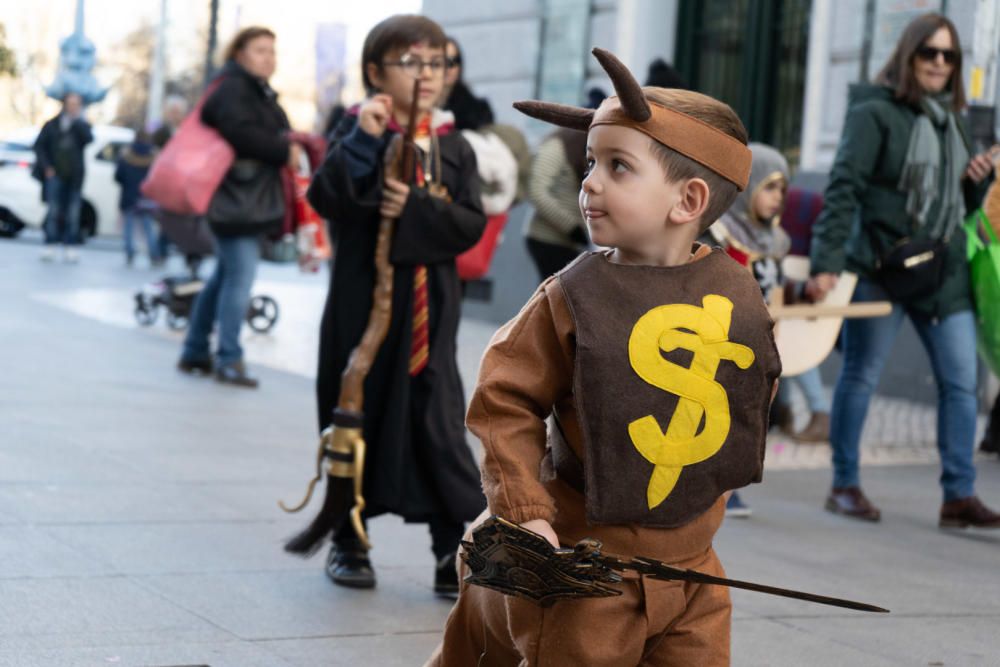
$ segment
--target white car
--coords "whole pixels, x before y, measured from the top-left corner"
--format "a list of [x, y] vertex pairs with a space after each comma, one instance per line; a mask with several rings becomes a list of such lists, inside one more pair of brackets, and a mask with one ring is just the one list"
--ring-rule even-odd
[[[85, 177], [81, 215], [81, 233], [85, 238], [94, 235], [115, 235], [119, 233], [119, 208], [120, 186], [114, 180], [116, 163], [121, 151], [133, 141], [135, 131], [123, 127], [98, 125], [92, 128], [94, 140], [85, 147]], [[47, 207], [41, 198], [41, 183], [32, 177], [35, 158], [33, 147], [40, 128], [21, 128], [0, 141], [0, 228], [4, 222], [14, 223], [8, 227], [18, 228], [20, 223], [27, 226], [41, 227], [45, 219]]]

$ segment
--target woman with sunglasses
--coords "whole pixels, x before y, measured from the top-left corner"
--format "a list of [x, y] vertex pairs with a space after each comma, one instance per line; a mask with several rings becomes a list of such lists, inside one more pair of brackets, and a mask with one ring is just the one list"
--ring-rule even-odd
[[815, 227], [811, 253], [813, 275], [807, 291], [817, 299], [834, 287], [839, 273], [846, 270], [859, 275], [854, 301], [890, 300], [894, 305], [891, 314], [883, 318], [846, 320], [843, 331], [844, 364], [834, 394], [831, 418], [834, 478], [826, 509], [859, 520], [878, 521], [881, 514], [860, 489], [859, 444], [870, 400], [905, 315], [910, 318], [930, 358], [938, 391], [937, 442], [941, 460], [943, 500], [938, 524], [943, 528], [1000, 528], [1000, 515], [987, 508], [975, 495], [973, 454], [977, 412], [977, 371], [975, 321], [961, 223], [965, 214], [978, 206], [993, 174], [990, 153], [973, 155], [959, 113], [966, 105], [962, 79], [962, 52], [955, 26], [941, 14], [925, 14], [914, 19], [904, 30], [894, 52], [872, 85], [852, 85], [843, 133], [825, 194], [824, 207]]

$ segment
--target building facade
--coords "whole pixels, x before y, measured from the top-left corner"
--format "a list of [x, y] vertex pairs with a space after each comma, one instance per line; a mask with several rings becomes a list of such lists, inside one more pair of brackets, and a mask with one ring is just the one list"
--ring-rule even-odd
[[[964, 81], [975, 111], [989, 111], [997, 98], [997, 52], [1000, 48], [1000, 0], [476, 0], [424, 0], [423, 12], [441, 23], [463, 48], [465, 78], [476, 94], [490, 99], [499, 121], [519, 126], [535, 142], [552, 129], [517, 113], [510, 106], [515, 100], [536, 98], [579, 104], [591, 85], [610, 91], [610, 85], [588, 51], [595, 45], [613, 50], [641, 78], [654, 57], [673, 63], [693, 88], [728, 102], [741, 115], [753, 139], [779, 146], [793, 165], [793, 180], [804, 187], [821, 190], [836, 151], [846, 111], [849, 84], [872, 79], [889, 56], [903, 27], [913, 16], [930, 11], [944, 12], [957, 24], [964, 52]], [[514, 314], [535, 287], [520, 233], [524, 212], [512, 217], [494, 264], [497, 288], [490, 304], [470, 304], [466, 311], [473, 316], [502, 322]], [[935, 399], [933, 377], [914, 331], [905, 326], [884, 374], [882, 386], [889, 394], [930, 402]], [[828, 383], [833, 380], [838, 362], [834, 357], [823, 366]], [[983, 382], [985, 396], [996, 392], [995, 381]]]
[[463, 46], [466, 78], [478, 95], [489, 98], [500, 120], [520, 126], [536, 139], [546, 128], [515, 113], [511, 102], [534, 97], [579, 104], [589, 86], [610, 87], [588, 52], [593, 45], [613, 50], [640, 77], [655, 57], [671, 62], [693, 88], [728, 102], [742, 117], [753, 139], [778, 146], [802, 172], [824, 173], [831, 165], [846, 110], [848, 85], [874, 77], [888, 57], [903, 26], [916, 14], [941, 10], [957, 24], [965, 52], [965, 81], [974, 104], [992, 106], [997, 96], [996, 58], [1000, 40], [997, 28], [1000, 0], [482, 0], [473, 4], [456, 0], [424, 0], [423, 12], [439, 21]]

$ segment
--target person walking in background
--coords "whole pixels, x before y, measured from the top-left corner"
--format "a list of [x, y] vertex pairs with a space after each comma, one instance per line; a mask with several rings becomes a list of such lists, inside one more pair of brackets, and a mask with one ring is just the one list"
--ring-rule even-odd
[[177, 130], [188, 113], [188, 103], [184, 98], [178, 95], [171, 95], [166, 98], [163, 108], [162, 122], [152, 135], [152, 142], [157, 149], [162, 149]]
[[77, 262], [79, 257], [75, 248], [81, 244], [80, 229], [80, 218], [82, 202], [82, 190], [85, 177], [84, 147], [93, 140], [90, 124], [83, 118], [83, 102], [81, 96], [75, 93], [69, 93], [64, 97], [62, 112], [44, 124], [34, 145], [36, 157], [36, 171], [43, 179], [43, 190], [48, 209], [43, 226], [46, 246], [41, 256], [43, 261], [52, 261], [55, 257], [55, 244], [62, 244], [64, 249], [63, 259], [68, 262]]
[[[586, 144], [586, 133], [560, 128], [548, 136], [541, 144], [531, 166], [528, 196], [535, 209], [534, 213], [525, 230], [527, 248], [542, 281], [562, 269], [589, 246], [589, 239], [578, 200], [581, 184], [587, 171]], [[604, 98], [603, 92], [595, 88], [588, 92], [587, 108], [596, 108]]]
[[517, 166], [517, 188], [511, 206], [526, 199], [532, 159], [531, 150], [523, 134], [515, 126], [495, 122], [493, 111], [487, 100], [475, 96], [463, 78], [464, 65], [462, 51], [455, 38], [449, 36], [446, 46], [446, 60], [445, 81], [442, 93], [442, 108], [455, 114], [456, 129], [463, 131], [471, 130], [493, 134], [501, 140], [513, 156]]
[[154, 158], [154, 148], [149, 134], [144, 131], [138, 131], [134, 140], [123, 152], [117, 163], [114, 177], [121, 187], [119, 206], [123, 220], [123, 237], [126, 263], [129, 267], [134, 263], [135, 252], [134, 235], [136, 225], [141, 226], [152, 266], [163, 264], [154, 230], [152, 211], [155, 207], [154, 203], [142, 196], [140, 189], [141, 183], [145, 179]]
[[[171, 95], [166, 98], [163, 108], [162, 122], [152, 135], [152, 142], [156, 150], [162, 150], [167, 143], [174, 135], [189, 112], [189, 103], [179, 95]], [[170, 225], [196, 225], [196, 217], [180, 215], [158, 208], [152, 211], [160, 226], [157, 241], [157, 253], [165, 261], [168, 256], [171, 243], [169, 236], [164, 231], [164, 227]]]
[[[258, 175], [264, 169], [276, 172], [288, 164], [299, 164], [300, 149], [287, 137], [290, 128], [286, 115], [277, 102], [277, 95], [267, 82], [276, 69], [274, 32], [261, 26], [242, 29], [226, 49], [226, 63], [220, 75], [221, 81], [202, 107], [201, 120], [216, 129], [236, 152], [236, 163], [227, 178], [236, 194], [264, 181], [278, 188], [280, 199], [284, 200], [280, 177], [237, 182], [234, 170], [251, 170]], [[214, 219], [211, 205], [207, 218], [218, 243], [215, 270], [194, 303], [189, 328], [178, 367], [184, 373], [215, 373], [216, 379], [223, 383], [252, 388], [258, 387], [258, 380], [249, 375], [245, 366], [239, 336], [246, 313], [260, 255], [260, 236], [281, 226], [283, 211], [268, 223], [244, 223]], [[214, 364], [209, 347], [209, 338], [216, 321], [219, 329], [217, 357]], [[247, 197], [260, 195], [247, 191]]]
[[940, 481], [944, 495], [939, 524], [942, 528], [970, 526], [1000, 528], [1000, 515], [986, 507], [975, 494], [974, 442], [977, 416], [977, 376], [976, 333], [962, 221], [966, 211], [978, 207], [994, 168], [987, 154], [972, 155], [958, 114], [966, 104], [962, 75], [962, 50], [956, 28], [947, 17], [935, 13], [920, 15], [906, 26], [890, 59], [872, 84], [852, 86], [844, 129], [813, 236], [808, 294], [818, 300], [835, 286], [838, 274], [847, 269], [860, 275], [853, 301], [891, 300], [894, 308], [888, 317], [846, 320], [842, 331], [844, 362], [834, 395], [831, 420], [834, 478], [826, 509], [857, 520], [879, 521], [881, 512], [861, 491], [859, 469], [860, 438], [872, 395], [904, 316], [909, 316], [930, 358], [938, 390], [937, 443], [942, 465]]
[[646, 80], [644, 86], [654, 86], [666, 88], [690, 89], [683, 77], [676, 69], [661, 58], [656, 58], [649, 64]]

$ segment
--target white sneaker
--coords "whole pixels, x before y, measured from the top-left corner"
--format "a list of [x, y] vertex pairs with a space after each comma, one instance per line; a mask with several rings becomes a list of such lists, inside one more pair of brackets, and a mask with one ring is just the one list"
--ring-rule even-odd
[[54, 248], [50, 246], [46, 246], [43, 250], [40, 255], [40, 260], [44, 262], [50, 263], [54, 261], [55, 257], [55, 252]]
[[69, 247], [64, 249], [64, 262], [74, 264], [79, 261], [79, 254], [73, 247]]

